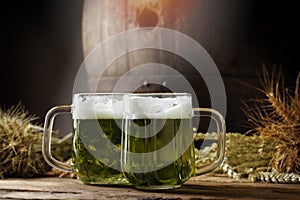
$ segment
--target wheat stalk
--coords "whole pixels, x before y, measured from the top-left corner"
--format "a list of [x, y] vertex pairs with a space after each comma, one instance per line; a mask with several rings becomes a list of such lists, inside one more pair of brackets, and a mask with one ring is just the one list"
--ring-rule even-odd
[[251, 174], [250, 173], [249, 178], [252, 182], [256, 182], [261, 181], [271, 183], [300, 183], [300, 175], [295, 173], [285, 173], [267, 172], [257, 172], [259, 173]]

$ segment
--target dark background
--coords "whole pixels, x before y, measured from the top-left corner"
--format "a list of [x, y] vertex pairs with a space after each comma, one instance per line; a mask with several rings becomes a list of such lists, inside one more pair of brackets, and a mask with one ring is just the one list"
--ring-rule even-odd
[[[40, 118], [36, 121], [41, 124], [48, 109], [56, 105], [67, 104], [71, 103], [73, 83], [77, 71], [83, 59], [81, 32], [81, 21], [83, 0], [28, 0], [26, 1], [3, 1], [0, 6], [1, 33], [1, 69], [0, 84], [1, 88], [0, 99], [0, 108], [7, 108], [21, 101], [29, 111]], [[213, 49], [207, 49], [219, 68], [223, 77], [232, 76], [239, 81], [239, 73], [233, 73], [227, 74], [226, 65], [230, 65], [230, 69], [234, 69], [238, 72], [245, 68], [245, 72], [254, 84], [259, 85], [255, 72], [261, 70], [263, 62], [270, 70], [274, 65], [281, 66], [287, 86], [294, 86], [299, 67], [299, 30], [299, 10], [294, 1], [275, 0], [271, 1], [263, 0], [239, 0], [246, 4], [247, 17], [243, 17], [239, 22], [240, 26], [236, 27], [240, 35], [239, 39], [233, 44], [238, 51], [231, 54], [230, 59], [214, 53]], [[228, 99], [228, 108], [227, 119], [230, 119], [232, 112], [241, 112], [240, 106], [232, 105], [231, 98], [243, 99], [238, 90], [235, 95], [231, 95]], [[239, 124], [246, 119], [240, 119], [240, 122], [233, 122], [228, 124], [228, 131], [244, 131], [245, 129]], [[227, 89], [233, 85], [225, 85]], [[224, 42], [227, 39], [224, 34]], [[238, 2], [233, 0], [227, 2]]]

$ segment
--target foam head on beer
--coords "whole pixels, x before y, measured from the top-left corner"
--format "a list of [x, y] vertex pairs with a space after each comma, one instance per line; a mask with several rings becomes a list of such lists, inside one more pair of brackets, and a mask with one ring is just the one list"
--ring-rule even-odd
[[123, 114], [124, 109], [123, 102], [123, 97], [119, 95], [115, 94], [100, 95], [94, 94], [76, 94], [74, 95], [73, 104], [73, 119], [121, 119]]
[[153, 119], [174, 119], [189, 118], [193, 117], [191, 96], [177, 96], [163, 97], [146, 96], [133, 95], [126, 101], [127, 107], [126, 111], [130, 119], [146, 119], [144, 118]]

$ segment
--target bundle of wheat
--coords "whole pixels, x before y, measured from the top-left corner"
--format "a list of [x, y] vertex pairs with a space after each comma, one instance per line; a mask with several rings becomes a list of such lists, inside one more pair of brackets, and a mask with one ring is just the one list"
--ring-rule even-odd
[[[42, 175], [51, 169], [49, 165], [44, 160], [42, 153], [42, 136], [43, 128], [40, 126], [32, 124], [36, 118], [30, 114], [21, 104], [19, 104], [6, 110], [0, 109], [0, 178], [13, 177], [29, 177]], [[61, 139], [56, 131], [55, 134], [52, 138], [52, 148], [53, 156], [59, 160], [64, 161], [71, 157], [71, 136], [70, 134]]]
[[11, 177], [29, 177], [43, 173], [49, 169], [48, 165], [44, 162], [41, 151], [42, 131], [42, 127], [31, 124], [35, 117], [29, 115], [28, 111], [27, 111], [19, 104], [12, 107], [6, 111], [0, 109], [0, 174], [0, 178]]
[[285, 88], [280, 72], [276, 73], [274, 69], [271, 76], [265, 67], [261, 81], [264, 89], [257, 89], [267, 96], [265, 99], [255, 99], [247, 104], [245, 102], [245, 113], [249, 120], [249, 122], [253, 132], [260, 135], [271, 137], [275, 140], [276, 152], [272, 160], [272, 166], [274, 171], [280, 173], [289, 173], [291, 172], [300, 173], [300, 95], [299, 97], [300, 88], [299, 84], [300, 80], [300, 72], [298, 75], [296, 82], [295, 90], [291, 91], [287, 88]]
[[[219, 171], [227, 173], [229, 177], [233, 177], [238, 178], [243, 177], [247, 177], [253, 181], [260, 181], [282, 183], [300, 183], [300, 98], [299, 94], [300, 86], [300, 72], [298, 75], [296, 82], [295, 90], [292, 91], [284, 87], [284, 84], [280, 72], [276, 73], [275, 68], [271, 75], [264, 67], [263, 75], [260, 79], [264, 89], [255, 88], [267, 97], [263, 99], [254, 99], [244, 103], [245, 106], [244, 111], [248, 119], [251, 130], [247, 134], [232, 133], [228, 133], [226, 137], [226, 150], [225, 159]], [[200, 151], [196, 149], [196, 163], [198, 167], [205, 165], [213, 160], [216, 153], [216, 145], [209, 148], [205, 148]], [[203, 139], [208, 135], [197, 134], [196, 140]], [[208, 157], [203, 157], [204, 153]]]

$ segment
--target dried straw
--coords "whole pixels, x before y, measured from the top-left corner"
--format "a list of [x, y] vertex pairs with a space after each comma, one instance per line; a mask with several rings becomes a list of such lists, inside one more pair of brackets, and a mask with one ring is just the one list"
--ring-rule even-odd
[[[243, 178], [247, 178], [254, 182], [260, 181], [274, 183], [300, 183], [300, 174], [294, 173], [279, 173], [272, 170], [272, 162], [273, 158], [276, 153], [275, 142], [272, 138], [268, 136], [256, 135], [248, 136], [244, 134], [236, 133], [226, 133], [226, 150], [224, 162], [222, 164], [215, 172], [218, 173], [226, 173], [228, 177], [238, 179]], [[200, 150], [196, 149], [195, 153], [196, 157], [196, 167], [201, 167], [209, 164], [216, 158], [217, 152], [217, 144], [215, 142], [210, 146], [205, 147]], [[195, 138], [196, 142], [200, 140], [204, 140], [208, 138], [215, 138], [217, 137], [215, 133], [198, 133]]]
[[[43, 127], [33, 124], [33, 120], [37, 119], [33, 116], [19, 103], [19, 104], [8, 109], [6, 111], [0, 108], [0, 178], [13, 177], [32, 177], [41, 175], [50, 170], [50, 166], [47, 165], [42, 156], [42, 135]], [[64, 160], [71, 156], [71, 144], [63, 145], [62, 143], [70, 142], [71, 141], [61, 140], [56, 136], [52, 138], [53, 140], [53, 155], [60, 160]]]
[[33, 125], [32, 122], [36, 118], [28, 113], [21, 104], [19, 104], [10, 108], [5, 112], [4, 110], [0, 109], [0, 172], [0, 178], [15, 176], [20, 177], [30, 177], [44, 172], [50, 169], [43, 160], [41, 152], [42, 128], [39, 126]]

